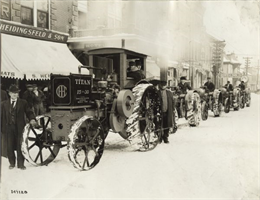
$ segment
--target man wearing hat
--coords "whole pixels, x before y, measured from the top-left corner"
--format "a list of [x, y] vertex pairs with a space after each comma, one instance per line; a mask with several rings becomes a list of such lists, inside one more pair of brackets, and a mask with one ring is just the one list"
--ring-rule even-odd
[[2, 102], [1, 103], [1, 121], [2, 143], [2, 155], [8, 158], [10, 164], [9, 169], [14, 169], [16, 162], [15, 149], [17, 152], [17, 167], [23, 170], [26, 169], [24, 165], [24, 158], [21, 151], [21, 142], [23, 130], [26, 123], [26, 119], [25, 114], [32, 125], [36, 125], [35, 117], [32, 111], [25, 100], [19, 98], [19, 88], [15, 85], [10, 85], [8, 92], [11, 98]]
[[35, 94], [33, 92], [33, 86], [32, 84], [28, 84], [26, 85], [27, 89], [23, 94], [22, 98], [27, 101], [28, 104], [30, 108], [33, 108], [34, 101], [35, 97]]
[[241, 81], [240, 85], [239, 83], [239, 87], [242, 91], [246, 89], [246, 85], [245, 85], [244, 81]]
[[227, 81], [227, 82], [224, 87], [228, 90], [226, 91], [233, 91], [233, 85], [229, 82], [231, 81]]
[[127, 76], [134, 78], [136, 81], [140, 81], [140, 80], [145, 78], [145, 77], [142, 70], [138, 69], [141, 67], [139, 66], [140, 67], [136, 66], [136, 65], [134, 61], [130, 61], [129, 63], [129, 67], [127, 68], [128, 72], [127, 71]]
[[215, 88], [215, 86], [213, 82], [211, 82], [211, 78], [209, 77], [208, 76], [207, 81], [204, 85], [205, 86], [207, 91], [210, 92], [214, 92]]
[[187, 90], [191, 90], [191, 88], [187, 82], [187, 80], [185, 76], [182, 76], [180, 79], [180, 83], [178, 83], [178, 87], [179, 91], [183, 94], [186, 94], [187, 92]]
[[167, 82], [165, 81], [160, 81], [159, 88], [161, 92], [162, 100], [162, 111], [163, 129], [163, 133], [162, 138], [164, 142], [165, 143], [169, 143], [168, 136], [169, 138], [169, 129], [172, 128], [176, 129], [176, 124], [174, 124], [175, 120], [175, 116], [173, 113], [175, 106], [173, 95], [170, 91], [166, 89], [167, 85]]
[[43, 101], [45, 100], [45, 96], [43, 92], [40, 90], [39, 90], [37, 85], [35, 84], [33, 84], [34, 101], [33, 104], [34, 112], [36, 116], [44, 114], [45, 112], [43, 105]]

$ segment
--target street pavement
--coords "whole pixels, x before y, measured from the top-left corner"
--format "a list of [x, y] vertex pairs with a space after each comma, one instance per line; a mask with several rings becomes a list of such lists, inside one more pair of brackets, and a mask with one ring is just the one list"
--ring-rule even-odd
[[[252, 106], [238, 111], [231, 110], [228, 114], [223, 113], [221, 117], [214, 117], [211, 111], [207, 121], [201, 121], [199, 127], [191, 127], [187, 126], [184, 119], [179, 120], [179, 128], [177, 132], [169, 136], [169, 144], [160, 143], [154, 150], [146, 152], [139, 152], [134, 149], [134, 145], [123, 139], [118, 134], [110, 133], [106, 140], [105, 150], [100, 162], [95, 168], [89, 171], [80, 172], [72, 166], [68, 159], [66, 147], [62, 149], [55, 160], [47, 166], [35, 167], [27, 163], [25, 172], [18, 169], [8, 170], [8, 160], [2, 157], [2, 178], [1, 191], [3, 199], [92, 199], [182, 199], [229, 200], [242, 199], [259, 200], [260, 196], [259, 173], [259, 143], [260, 95], [252, 94]], [[12, 190], [27, 191], [26, 195], [12, 193]]]

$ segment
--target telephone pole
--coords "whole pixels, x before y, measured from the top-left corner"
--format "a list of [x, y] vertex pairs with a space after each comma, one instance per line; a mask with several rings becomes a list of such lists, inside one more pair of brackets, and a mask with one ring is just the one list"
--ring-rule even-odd
[[220, 83], [220, 77], [219, 75], [220, 71], [221, 66], [222, 68], [223, 58], [223, 50], [226, 44], [225, 45], [225, 40], [223, 41], [215, 41], [213, 45], [214, 45], [213, 50], [213, 70], [214, 80], [213, 80], [216, 87], [219, 87]]
[[252, 57], [243, 57], [243, 59], [245, 59], [246, 75], [247, 77], [248, 75], [248, 69], [250, 65], [251, 61], [250, 59], [252, 59]]

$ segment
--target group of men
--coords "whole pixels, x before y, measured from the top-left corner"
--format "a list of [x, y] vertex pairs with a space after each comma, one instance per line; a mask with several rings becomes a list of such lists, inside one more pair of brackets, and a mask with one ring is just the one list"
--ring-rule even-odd
[[27, 102], [29, 105], [29, 107], [33, 109], [34, 113], [36, 116], [41, 115], [45, 113], [45, 108], [44, 110], [43, 102], [46, 98], [44, 93], [40, 90], [38, 88], [36, 84], [27, 84], [27, 90], [23, 93], [22, 98], [27, 101]]
[[[224, 87], [228, 90], [226, 91], [233, 91], [234, 87], [233, 86], [230, 82], [231, 81], [227, 81], [227, 82]], [[245, 82], [244, 81], [240, 81], [242, 82], [238, 85], [238, 89], [239, 87], [241, 91], [244, 91], [246, 88]]]

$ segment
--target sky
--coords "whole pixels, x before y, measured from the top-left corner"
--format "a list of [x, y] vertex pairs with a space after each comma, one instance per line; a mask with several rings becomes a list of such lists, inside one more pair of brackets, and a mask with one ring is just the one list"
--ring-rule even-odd
[[256, 66], [259, 58], [260, 60], [260, 51], [259, 47], [260, 33], [259, 26], [260, 22], [259, 20], [260, 2], [254, 1], [204, 1], [203, 3], [205, 7], [204, 22], [207, 31], [211, 34], [215, 36], [220, 39], [225, 40], [226, 44], [225, 51], [228, 53], [234, 52], [242, 63], [244, 66], [244, 61], [243, 57], [252, 57], [252, 65]]

